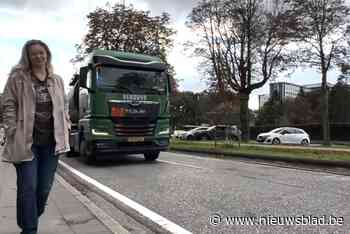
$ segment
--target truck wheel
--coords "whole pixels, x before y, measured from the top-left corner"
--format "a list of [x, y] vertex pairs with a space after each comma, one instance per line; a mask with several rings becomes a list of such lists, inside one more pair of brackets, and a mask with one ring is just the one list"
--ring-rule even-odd
[[74, 149], [74, 147], [70, 147], [70, 151], [66, 153], [66, 157], [70, 158], [75, 157], [79, 156], [78, 155], [78, 151], [77, 153]]
[[80, 154], [84, 159], [85, 163], [89, 165], [93, 164], [96, 160], [93, 150], [91, 150], [91, 145], [88, 145], [86, 141], [84, 140], [80, 143], [79, 152], [80, 150]]
[[159, 157], [159, 153], [161, 152], [157, 151], [153, 151], [155, 152], [150, 152], [144, 153], [145, 160], [148, 161], [153, 161], [155, 160]]
[[70, 158], [78, 156], [77, 155], [77, 153], [72, 150], [72, 147], [70, 151], [66, 153], [66, 157]]

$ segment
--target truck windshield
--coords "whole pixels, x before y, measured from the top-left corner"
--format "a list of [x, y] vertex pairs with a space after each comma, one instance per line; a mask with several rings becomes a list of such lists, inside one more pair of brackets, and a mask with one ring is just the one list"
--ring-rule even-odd
[[124, 68], [110, 67], [99, 67], [97, 70], [96, 82], [97, 88], [110, 90], [112, 92], [116, 92], [132, 94], [147, 94], [164, 95], [166, 91], [167, 79], [165, 72], [155, 71], [137, 70], [133, 70]]

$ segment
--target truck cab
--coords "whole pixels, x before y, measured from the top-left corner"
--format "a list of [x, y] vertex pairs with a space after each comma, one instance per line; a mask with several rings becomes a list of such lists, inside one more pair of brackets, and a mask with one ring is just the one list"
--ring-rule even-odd
[[74, 76], [70, 84], [71, 89], [68, 95], [69, 103], [69, 111], [72, 123], [72, 128], [70, 136], [71, 153], [78, 153], [84, 157], [88, 163], [92, 162], [101, 154], [111, 154], [117, 156], [123, 154], [144, 154], [145, 160], [156, 160], [160, 152], [168, 149], [170, 134], [170, 114], [169, 109], [170, 83], [166, 65], [157, 57], [122, 52], [103, 50], [95, 50], [89, 57], [86, 66], [82, 66], [79, 73]]

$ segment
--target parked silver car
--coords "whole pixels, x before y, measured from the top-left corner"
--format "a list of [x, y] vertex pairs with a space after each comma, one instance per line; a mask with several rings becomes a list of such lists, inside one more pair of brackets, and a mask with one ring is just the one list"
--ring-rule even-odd
[[208, 127], [204, 127], [200, 126], [202, 127], [198, 127], [188, 131], [184, 133], [180, 136], [180, 139], [185, 140], [196, 140], [196, 136], [197, 132], [200, 132], [208, 129]]

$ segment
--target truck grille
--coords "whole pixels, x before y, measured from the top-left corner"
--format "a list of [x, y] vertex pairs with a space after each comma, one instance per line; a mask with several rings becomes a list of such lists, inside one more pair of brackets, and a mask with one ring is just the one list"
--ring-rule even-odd
[[125, 118], [127, 119], [120, 119], [115, 125], [115, 135], [118, 136], [122, 137], [143, 136], [153, 136], [156, 124], [151, 122], [151, 121], [143, 119], [131, 119]]

